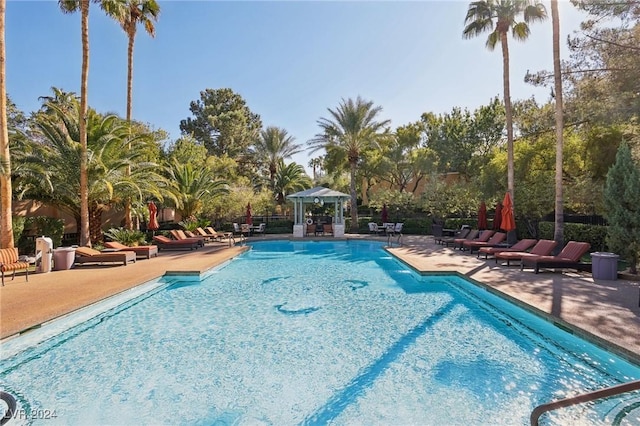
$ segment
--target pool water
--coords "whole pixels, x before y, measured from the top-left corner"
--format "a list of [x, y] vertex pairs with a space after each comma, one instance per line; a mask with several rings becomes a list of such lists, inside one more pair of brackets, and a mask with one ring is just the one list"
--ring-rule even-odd
[[[534, 406], [579, 393], [640, 378], [640, 368], [586, 342], [456, 276], [419, 277], [374, 242], [255, 242], [252, 250], [208, 274], [202, 281], [180, 279], [69, 331], [0, 362], [0, 387], [16, 396], [29, 422], [36, 424], [152, 424], [183, 425], [270, 424], [356, 424], [360, 425], [421, 424], [527, 424]], [[632, 394], [562, 411], [543, 417], [548, 424], [640, 424], [640, 394]], [[41, 419], [46, 410], [56, 417]]]

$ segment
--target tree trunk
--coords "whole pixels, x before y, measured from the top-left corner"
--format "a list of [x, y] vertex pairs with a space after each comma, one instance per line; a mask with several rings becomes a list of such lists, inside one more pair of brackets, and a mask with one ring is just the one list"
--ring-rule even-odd
[[90, 221], [90, 232], [91, 240], [95, 243], [99, 243], [103, 242], [102, 223], [102, 218], [103, 208], [96, 204], [92, 204], [89, 211]]
[[553, 61], [554, 65], [555, 97], [556, 145], [555, 184], [555, 224], [554, 239], [558, 244], [557, 248], [559, 249], [564, 246], [563, 190], [563, 132], [564, 128], [563, 111], [562, 74], [560, 59], [560, 28], [559, 21], [558, 0], [551, 0], [551, 8], [553, 35]]
[[13, 248], [15, 243], [14, 241], [12, 225], [12, 188], [11, 173], [10, 150], [8, 131], [7, 108], [6, 79], [5, 17], [6, 11], [6, 0], [0, 0], [0, 158], [3, 163], [1, 167], [2, 171], [0, 174], [0, 201], [1, 205], [0, 218], [0, 248]]
[[80, 107], [79, 128], [81, 149], [80, 168], [80, 210], [81, 218], [80, 241], [80, 246], [91, 246], [89, 223], [88, 177], [87, 128], [88, 102], [88, 82], [89, 60], [89, 0], [81, 0], [81, 17], [82, 59], [81, 92]]
[[506, 121], [507, 138], [508, 170], [508, 191], [511, 196], [512, 202], [515, 206], [514, 187], [514, 157], [513, 124], [513, 114], [510, 96], [509, 54], [507, 36], [506, 32], [500, 34], [503, 57], [503, 76], [504, 98]]
[[[131, 135], [132, 105], [132, 90], [133, 68], [133, 57], [135, 33], [135, 22], [133, 25], [133, 30], [129, 30], [128, 35], [128, 47], [127, 58], [128, 62], [127, 89], [127, 104], [126, 117], [129, 127], [129, 139]], [[131, 198], [125, 198], [124, 213], [124, 225], [126, 229], [132, 230], [133, 226], [131, 206]], [[127, 176], [131, 176], [131, 166], [127, 164], [127, 171], [126, 169]], [[129, 141], [128, 149], [131, 150], [131, 144]]]
[[356, 171], [357, 163], [354, 161], [350, 161], [350, 187], [351, 209], [351, 226], [350, 233], [358, 233], [358, 222], [357, 203], [356, 180]]

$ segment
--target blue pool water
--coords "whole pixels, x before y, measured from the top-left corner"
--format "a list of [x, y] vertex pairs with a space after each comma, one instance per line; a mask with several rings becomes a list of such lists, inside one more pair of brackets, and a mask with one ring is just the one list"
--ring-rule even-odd
[[[594, 346], [456, 276], [419, 277], [373, 242], [283, 242], [254, 243], [252, 250], [212, 272], [201, 281], [186, 277], [164, 284], [149, 293], [0, 362], [0, 388], [17, 396], [24, 417], [34, 424], [200, 425], [253, 424], [354, 424], [358, 425], [435, 424], [527, 424], [531, 410], [538, 404], [605, 386], [640, 378], [640, 368]], [[640, 424], [639, 393], [562, 411], [545, 417], [546, 424]], [[28, 423], [23, 417], [12, 423]]]

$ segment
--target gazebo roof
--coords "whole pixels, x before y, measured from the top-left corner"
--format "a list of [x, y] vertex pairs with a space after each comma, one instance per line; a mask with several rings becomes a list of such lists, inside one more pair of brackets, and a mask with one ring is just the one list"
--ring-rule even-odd
[[338, 191], [333, 190], [329, 188], [321, 187], [316, 187], [307, 190], [288, 195], [286, 198], [289, 199], [304, 199], [304, 201], [313, 201], [314, 198], [318, 198], [325, 201], [333, 201], [350, 197], [349, 195]]

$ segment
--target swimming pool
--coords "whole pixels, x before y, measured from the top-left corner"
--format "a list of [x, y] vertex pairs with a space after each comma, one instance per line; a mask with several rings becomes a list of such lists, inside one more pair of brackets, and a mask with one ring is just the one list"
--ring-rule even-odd
[[[402, 424], [528, 424], [529, 413], [536, 405], [581, 392], [640, 378], [640, 368], [588, 343], [456, 276], [420, 277], [384, 251], [379, 243], [359, 241], [297, 242], [282, 241], [253, 243], [252, 250], [210, 273], [201, 281], [186, 277], [166, 283], [148, 293], [45, 342], [0, 362], [0, 387], [17, 396], [26, 417], [35, 424]], [[638, 393], [564, 411], [549, 417], [553, 424], [639, 423]], [[47, 412], [57, 417], [42, 420]]]

